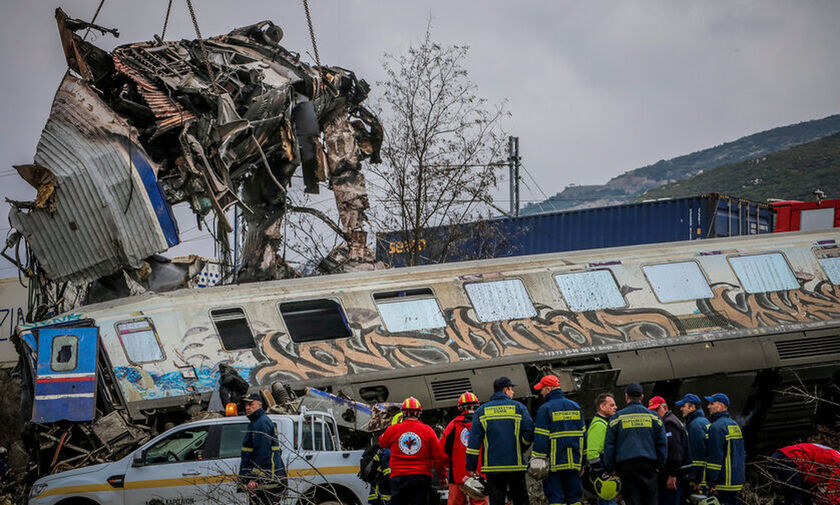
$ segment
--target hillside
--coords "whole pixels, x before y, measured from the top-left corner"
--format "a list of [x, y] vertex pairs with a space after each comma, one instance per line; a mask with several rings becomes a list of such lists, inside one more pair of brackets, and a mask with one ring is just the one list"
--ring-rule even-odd
[[779, 152], [761, 156], [737, 163], [726, 164], [684, 180], [652, 189], [642, 195], [639, 199], [686, 196], [712, 192], [734, 195], [752, 200], [763, 201], [769, 198], [813, 200], [813, 189], [820, 188], [828, 198], [840, 198], [840, 132], [833, 135]]
[[527, 205], [520, 214], [531, 214], [561, 210], [612, 205], [632, 200], [649, 190], [694, 176], [702, 171], [708, 171], [718, 166], [736, 163], [781, 151], [840, 132], [840, 114], [824, 118], [776, 128], [754, 134], [714, 147], [628, 171], [602, 185], [571, 186], [542, 202]]

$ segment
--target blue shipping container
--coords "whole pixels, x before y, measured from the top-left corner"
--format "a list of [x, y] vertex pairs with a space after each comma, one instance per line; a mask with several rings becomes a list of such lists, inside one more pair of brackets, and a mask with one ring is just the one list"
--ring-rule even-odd
[[774, 211], [769, 204], [714, 194], [671, 199], [509, 218], [502, 218], [467, 224], [430, 228], [415, 239], [400, 231], [377, 233], [377, 259], [393, 266], [406, 266], [413, 246], [419, 248], [419, 264], [428, 264], [494, 257], [502, 257], [662, 242], [769, 233], [773, 230]]

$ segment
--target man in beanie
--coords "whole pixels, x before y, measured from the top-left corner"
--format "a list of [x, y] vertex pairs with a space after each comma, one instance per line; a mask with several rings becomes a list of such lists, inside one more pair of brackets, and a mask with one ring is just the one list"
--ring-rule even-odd
[[560, 386], [559, 379], [553, 375], [546, 375], [534, 387], [546, 401], [538, 409], [535, 420], [534, 443], [531, 457], [547, 459], [549, 473], [543, 484], [544, 492], [549, 504], [557, 504], [580, 505], [583, 491], [580, 472], [582, 460], [582, 447], [584, 431], [583, 412], [576, 402], [566, 398]]
[[643, 389], [639, 383], [630, 383], [625, 390], [626, 407], [615, 414], [610, 420], [605, 441], [604, 464], [606, 471], [615, 470], [622, 483], [622, 494], [626, 505], [649, 505], [658, 503], [658, 471], [664, 467], [667, 459], [667, 437], [662, 420], [653, 412], [642, 405]]
[[682, 501], [682, 479], [683, 467], [688, 465], [688, 444], [686, 430], [682, 423], [669, 408], [664, 398], [660, 396], [653, 396], [648, 403], [648, 408], [656, 413], [662, 420], [666, 430], [667, 446], [667, 458], [664, 470], [659, 476], [659, 505], [680, 505]]

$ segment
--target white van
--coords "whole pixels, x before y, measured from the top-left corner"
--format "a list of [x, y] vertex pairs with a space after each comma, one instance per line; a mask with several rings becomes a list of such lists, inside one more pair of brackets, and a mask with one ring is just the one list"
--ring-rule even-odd
[[[80, 468], [44, 477], [36, 481], [29, 496], [29, 505], [177, 505], [248, 504], [247, 495], [236, 488], [242, 441], [249, 422], [245, 416], [210, 419], [184, 424], [168, 430], [119, 461]], [[269, 415], [277, 426], [288, 478], [288, 489], [281, 503], [292, 505], [301, 502], [320, 504], [331, 502], [360, 505], [366, 504], [368, 494], [367, 485], [357, 477], [362, 451], [342, 451], [335, 421], [330, 413], [305, 411], [298, 415]]]

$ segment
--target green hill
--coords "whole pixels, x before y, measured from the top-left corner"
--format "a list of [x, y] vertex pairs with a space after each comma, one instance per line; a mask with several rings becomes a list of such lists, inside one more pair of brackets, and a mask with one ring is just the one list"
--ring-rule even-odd
[[[644, 193], [664, 185], [669, 185], [721, 166], [756, 159], [822, 138], [840, 132], [840, 114], [824, 118], [776, 128], [754, 134], [713, 147], [625, 172], [602, 185], [570, 186], [545, 201], [527, 205], [520, 214], [530, 214], [588, 207], [596, 207], [619, 204], [636, 199]], [[749, 196], [736, 191], [737, 196]], [[724, 189], [714, 189], [720, 193]]]
[[813, 190], [820, 188], [828, 198], [840, 198], [840, 133], [775, 153], [756, 157], [745, 161], [723, 165], [681, 181], [651, 189], [642, 195], [639, 199], [686, 196], [712, 192], [735, 195], [752, 200], [763, 201], [769, 198], [813, 200]]

